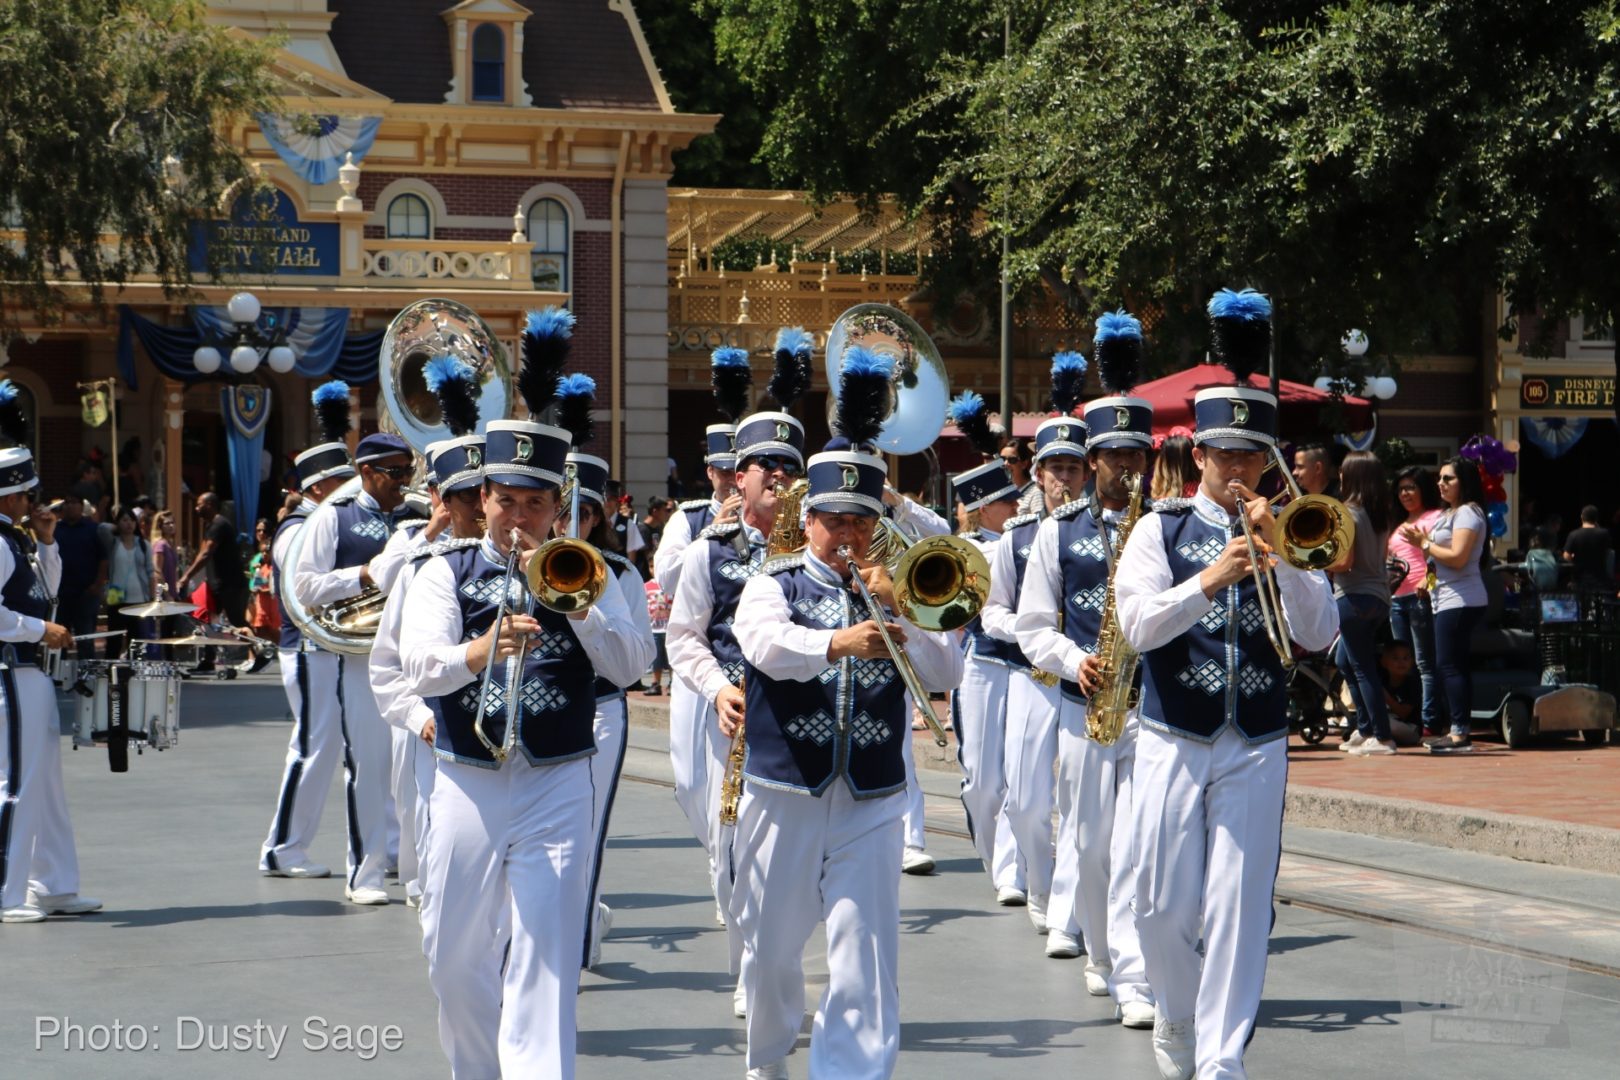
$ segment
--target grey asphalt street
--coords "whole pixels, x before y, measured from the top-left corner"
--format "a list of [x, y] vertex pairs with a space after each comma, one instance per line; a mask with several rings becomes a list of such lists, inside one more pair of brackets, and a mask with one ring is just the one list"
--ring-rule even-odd
[[[99, 749], [64, 754], [85, 891], [107, 901], [102, 914], [0, 929], [0, 1077], [124, 1078], [446, 1076], [414, 913], [402, 905], [362, 909], [343, 902], [340, 881], [265, 880], [254, 867], [271, 811], [287, 732], [279, 683], [256, 680], [185, 686], [183, 740], [177, 751], [133, 758], [129, 774], [112, 775]], [[1499, 949], [1416, 928], [1353, 919], [1286, 904], [1279, 906], [1265, 999], [1248, 1063], [1254, 1078], [1491, 1078], [1615, 1076], [1613, 1049], [1620, 981], [1521, 954], [1510, 918], [1484, 936]], [[1084, 994], [1079, 963], [1046, 960], [1022, 910], [998, 908], [960, 830], [960, 809], [933, 790], [929, 810], [938, 875], [903, 879], [901, 1077], [1154, 1077], [1149, 1035], [1119, 1028], [1105, 1003]], [[583, 978], [578, 1072], [581, 1077], [742, 1077], [743, 1027], [730, 1016], [730, 985], [701, 855], [673, 801], [656, 731], [637, 730], [616, 805], [604, 883], [615, 917], [600, 970]], [[335, 784], [314, 857], [341, 867], [341, 801]], [[817, 941], [806, 968], [813, 999], [825, 979]], [[1488, 923], [1501, 899], [1483, 890], [1471, 900]], [[806, 1075], [802, 1052], [790, 1061], [796, 1078]]]

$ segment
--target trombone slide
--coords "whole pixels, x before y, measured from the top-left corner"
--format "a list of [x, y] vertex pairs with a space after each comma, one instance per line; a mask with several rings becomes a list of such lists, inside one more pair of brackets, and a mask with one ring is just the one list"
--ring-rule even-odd
[[944, 748], [949, 740], [932, 706], [928, 691], [923, 686], [903, 646], [895, 642], [887, 630], [885, 613], [862, 579], [850, 548], [842, 545], [838, 550], [838, 556], [847, 562], [852, 582], [867, 608], [869, 617], [873, 620], [887, 650], [916, 706], [920, 709], [937, 745]]

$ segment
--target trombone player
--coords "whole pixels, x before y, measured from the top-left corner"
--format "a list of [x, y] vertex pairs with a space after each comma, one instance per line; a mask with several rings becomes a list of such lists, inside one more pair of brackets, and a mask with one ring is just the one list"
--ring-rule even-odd
[[[1256, 292], [1222, 290], [1209, 304], [1215, 355], [1237, 375], [1239, 385], [1204, 389], [1195, 396], [1194, 459], [1202, 473], [1195, 496], [1160, 506], [1134, 529], [1118, 564], [1117, 599], [1120, 629], [1141, 655], [1143, 675], [1135, 765], [1137, 882], [1136, 911], [1146, 975], [1159, 1009], [1153, 1040], [1159, 1076], [1172, 1080], [1201, 1076], [1244, 1077], [1243, 1052], [1253, 1028], [1264, 980], [1287, 770], [1286, 670], [1271, 634], [1283, 630], [1308, 651], [1326, 648], [1337, 629], [1337, 611], [1325, 575], [1272, 560], [1277, 530], [1268, 500], [1254, 493], [1276, 443], [1276, 399], [1246, 385], [1246, 376], [1265, 360], [1270, 346], [1270, 303]], [[1266, 574], [1274, 574], [1282, 627], [1268, 626], [1261, 598]], [[1260, 542], [1246, 540], [1243, 517]]]
[[[844, 353], [836, 428], [857, 450], [817, 454], [808, 461], [804, 554], [773, 559], [743, 589], [734, 628], [745, 665], [748, 747], [733, 850], [736, 913], [745, 942], [742, 977], [746, 992], [749, 1080], [778, 1080], [788, 1076], [786, 1059], [798, 1037], [804, 1013], [803, 949], [818, 922], [825, 921], [829, 975], [809, 1048], [811, 1077], [869, 1080], [892, 1075], [899, 1049], [897, 958], [905, 769], [901, 743], [910, 738], [910, 707], [905, 683], [866, 607], [849, 590], [853, 566], [879, 604], [894, 609], [894, 586], [883, 567], [862, 565], [883, 508], [884, 461], [867, 448], [882, 423], [889, 371], [886, 360], [857, 347]], [[898, 614], [886, 617], [887, 631], [904, 646], [924, 690], [950, 690], [962, 677], [962, 653], [946, 634], [920, 631]]]

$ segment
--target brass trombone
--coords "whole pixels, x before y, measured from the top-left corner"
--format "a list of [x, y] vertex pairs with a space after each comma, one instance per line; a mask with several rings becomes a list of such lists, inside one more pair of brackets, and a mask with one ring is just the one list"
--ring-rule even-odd
[[[903, 646], [895, 641], [887, 630], [885, 612], [860, 575], [860, 568], [849, 545], [837, 548], [837, 557], [846, 561], [853, 585], [868, 609], [868, 615], [877, 627], [882, 641], [916, 706], [920, 709], [937, 745], [941, 747], [947, 746], [949, 741], [941, 723], [934, 712], [928, 691], [923, 686]], [[898, 579], [895, 584], [896, 600], [898, 606], [900, 585]]]

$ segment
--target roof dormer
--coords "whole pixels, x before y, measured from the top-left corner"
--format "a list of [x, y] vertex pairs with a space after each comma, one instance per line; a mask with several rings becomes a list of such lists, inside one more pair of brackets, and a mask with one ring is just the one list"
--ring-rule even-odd
[[453, 76], [444, 100], [447, 104], [532, 106], [532, 100], [522, 76], [523, 36], [524, 24], [532, 12], [511, 0], [464, 0], [441, 14], [450, 30]]

